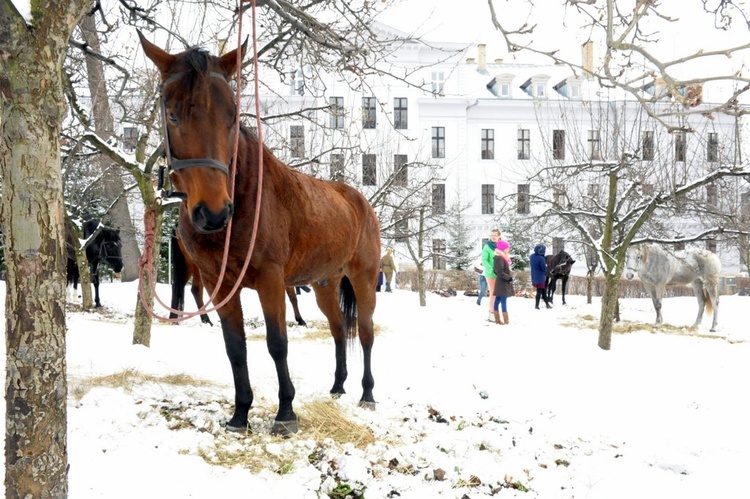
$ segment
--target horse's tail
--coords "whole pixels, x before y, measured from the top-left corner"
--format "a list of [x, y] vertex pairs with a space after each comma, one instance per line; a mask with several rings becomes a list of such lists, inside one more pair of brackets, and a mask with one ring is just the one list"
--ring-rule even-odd
[[713, 305], [711, 297], [707, 290], [704, 287], [703, 292], [705, 300], [705, 310], [707, 314], [712, 314], [713, 312]]
[[357, 306], [355, 293], [351, 283], [347, 276], [344, 276], [341, 281], [340, 286], [340, 304], [343, 315], [344, 323], [344, 329], [348, 340], [356, 339], [357, 331]]

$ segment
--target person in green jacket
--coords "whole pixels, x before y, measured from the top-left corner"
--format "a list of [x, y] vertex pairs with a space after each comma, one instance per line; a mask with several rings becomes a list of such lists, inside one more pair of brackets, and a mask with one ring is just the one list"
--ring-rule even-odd
[[488, 321], [494, 322], [494, 292], [496, 275], [494, 271], [494, 261], [496, 244], [501, 237], [501, 233], [499, 229], [492, 229], [490, 233], [490, 238], [484, 245], [482, 251], [481, 259], [490, 295], [489, 296], [489, 312]]

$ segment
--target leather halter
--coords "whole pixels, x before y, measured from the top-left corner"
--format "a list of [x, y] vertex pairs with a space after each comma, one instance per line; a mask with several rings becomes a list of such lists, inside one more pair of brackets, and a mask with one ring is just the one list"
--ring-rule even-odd
[[[161, 103], [162, 130], [164, 145], [164, 155], [167, 163], [166, 168], [168, 172], [176, 171], [192, 167], [206, 167], [216, 169], [229, 176], [229, 169], [227, 165], [213, 158], [201, 158], [179, 159], [172, 154], [166, 113], [166, 100], [163, 95], [163, 90], [166, 85], [181, 78], [185, 73], [179, 73], [170, 77], [161, 84], [160, 89], [162, 94]], [[182, 199], [186, 199], [187, 195], [181, 192], [170, 190], [164, 188], [165, 181], [165, 166], [159, 168], [158, 183], [158, 189], [162, 191], [164, 196], [169, 197], [177, 197]], [[208, 74], [212, 77], [218, 78], [228, 84], [225, 77], [220, 73], [212, 71]]]

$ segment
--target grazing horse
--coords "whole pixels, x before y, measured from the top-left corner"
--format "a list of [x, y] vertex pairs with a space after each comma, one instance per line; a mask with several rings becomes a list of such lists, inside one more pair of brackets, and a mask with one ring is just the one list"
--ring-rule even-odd
[[558, 279], [562, 280], [562, 304], [567, 305], [565, 300], [567, 285], [572, 265], [576, 262], [566, 251], [562, 250], [555, 255], [546, 255], [545, 257], [547, 268], [546, 286], [549, 303], [553, 303], [553, 299], [556, 288], [556, 282]]
[[[184, 311], [184, 303], [185, 287], [192, 277], [191, 292], [199, 309], [204, 308], [203, 292], [204, 288], [201, 277], [196, 265], [186, 254], [180, 239], [173, 233], [171, 240], [172, 286], [171, 309]], [[297, 297], [294, 287], [287, 287], [286, 292], [292, 305], [296, 322], [302, 326], [307, 326], [299, 310]], [[212, 322], [207, 314], [203, 312], [200, 316], [203, 323], [213, 326]], [[177, 312], [171, 312], [168, 318], [173, 319], [178, 317]]]
[[[315, 179], [283, 164], [248, 127], [236, 124], [239, 110], [229, 81], [245, 51], [245, 45], [218, 58], [195, 48], [173, 55], [146, 40], [139, 31], [143, 51], [160, 71], [164, 143], [172, 186], [181, 198], [178, 229], [186, 253], [195, 262], [208, 293], [215, 293], [214, 303], [226, 302], [218, 310], [235, 386], [235, 409], [226, 429], [245, 432], [253, 397], [248, 374], [246, 342], [239, 291], [230, 295], [235, 282], [257, 291], [266, 325], [266, 345], [275, 365], [278, 382], [279, 404], [271, 432], [283, 435], [298, 431], [297, 417], [293, 409], [294, 389], [287, 364], [288, 342], [285, 317], [285, 288], [312, 283], [317, 304], [328, 320], [335, 345], [335, 371], [331, 395], [338, 396], [345, 393], [347, 341], [358, 336], [363, 350], [362, 406], [374, 407], [371, 355], [374, 339], [373, 320], [376, 298], [375, 292], [380, 258], [380, 232], [377, 216], [364, 195], [344, 183]], [[230, 229], [228, 256], [224, 262], [224, 244]], [[224, 263], [227, 269], [223, 281], [219, 281]]]
[[[86, 240], [96, 233], [94, 239], [88, 242], [85, 250], [90, 269], [90, 273], [95, 293], [95, 307], [101, 307], [99, 291], [99, 266], [101, 262], [105, 262], [117, 273], [121, 272], [123, 267], [119, 230], [113, 229], [100, 224], [100, 220], [86, 214], [83, 218], [83, 236]], [[66, 231], [67, 277], [67, 284], [72, 286], [76, 291], [80, 277], [80, 271], [76, 260], [75, 249], [78, 245], [74, 245], [73, 234]]]
[[678, 257], [656, 244], [639, 244], [629, 247], [626, 253], [626, 277], [630, 280], [637, 274], [651, 296], [656, 313], [656, 326], [662, 323], [661, 305], [666, 286], [671, 284], [680, 285], [692, 284], [699, 307], [698, 314], [693, 327], [697, 327], [701, 324], [705, 308], [709, 313], [714, 312], [710, 331], [715, 331], [718, 318], [719, 294], [718, 286], [721, 263], [717, 255], [705, 249], [690, 250]]

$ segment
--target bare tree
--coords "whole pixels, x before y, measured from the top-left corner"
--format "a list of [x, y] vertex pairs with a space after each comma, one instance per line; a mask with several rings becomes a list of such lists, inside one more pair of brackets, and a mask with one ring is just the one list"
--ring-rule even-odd
[[66, 497], [68, 489], [67, 474], [66, 398], [67, 394], [65, 350], [64, 268], [65, 264], [62, 186], [60, 168], [60, 129], [65, 110], [62, 97], [63, 82], [61, 65], [72, 30], [84, 13], [88, 3], [76, 0], [46, 2], [42, 9], [33, 3], [29, 21], [25, 20], [9, 0], [1, 0], [0, 5], [0, 164], [3, 186], [2, 204], [4, 247], [7, 266], [6, 327], [6, 379], [5, 490], [7, 497]]

